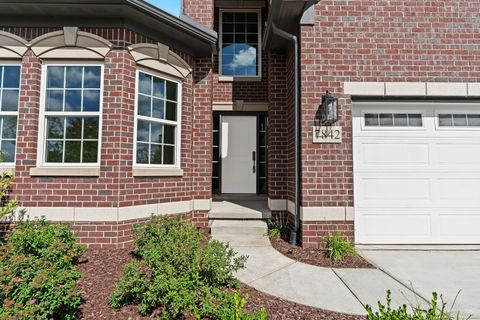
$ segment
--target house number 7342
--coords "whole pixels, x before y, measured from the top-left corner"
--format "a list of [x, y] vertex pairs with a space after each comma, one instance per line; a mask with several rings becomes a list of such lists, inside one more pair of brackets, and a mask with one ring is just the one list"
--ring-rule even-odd
[[341, 143], [342, 141], [342, 127], [338, 126], [314, 126], [313, 129], [313, 143]]

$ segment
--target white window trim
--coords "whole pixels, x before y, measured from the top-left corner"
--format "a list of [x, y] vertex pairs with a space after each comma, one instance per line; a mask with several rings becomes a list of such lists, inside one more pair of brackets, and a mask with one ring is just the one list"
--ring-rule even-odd
[[[361, 119], [361, 127], [362, 131], [425, 131], [427, 128], [425, 119], [426, 115], [424, 111], [420, 111], [413, 109], [402, 109], [400, 112], [393, 107], [390, 109], [380, 109], [362, 110]], [[393, 114], [397, 113], [402, 114], [421, 114], [422, 120], [422, 126], [365, 126], [365, 114], [372, 114], [370, 113], [377, 114], [383, 114], [381, 113]]]
[[[3, 160], [0, 164], [0, 169], [10, 169], [15, 167], [17, 151], [18, 133], [19, 133], [18, 124], [19, 117], [20, 101], [20, 97], [22, 81], [22, 66], [21, 62], [17, 61], [7, 60], [2, 60], [0, 63], [1, 66], [16, 66], [20, 67], [20, 75], [19, 96], [17, 109], [16, 113], [15, 111], [0, 111], [0, 116], [17, 116], [16, 133], [15, 144], [15, 148], [14, 161], [12, 162], [3, 162]], [[1, 84], [0, 87], [1, 89]]]
[[480, 131], [480, 126], [440, 126], [440, 121], [439, 116], [442, 114], [449, 114], [454, 115], [456, 114], [467, 115], [471, 114], [480, 115], [480, 112], [471, 110], [437, 110], [435, 112], [435, 129], [439, 131]]
[[[103, 114], [104, 82], [104, 64], [100, 62], [83, 61], [70, 61], [66, 62], [58, 61], [49, 61], [42, 64], [41, 77], [40, 109], [39, 120], [37, 163], [37, 167], [44, 168], [85, 168], [100, 167], [101, 157]], [[98, 66], [101, 68], [100, 91], [100, 104], [98, 112], [82, 112], [72, 113], [82, 117], [87, 116], [99, 116], [99, 122], [97, 163], [48, 163], [45, 161], [46, 133], [46, 92], [47, 68], [50, 66]], [[71, 113], [60, 112], [49, 112], [48, 115], [55, 116], [66, 116]], [[55, 175], [54, 170], [51, 174]]]
[[[183, 175], [183, 171], [181, 169], [181, 146], [182, 142], [181, 138], [182, 128], [182, 89], [182, 82], [177, 78], [158, 72], [143, 68], [137, 68], [136, 72], [135, 91], [134, 125], [133, 140], [133, 162], [134, 176], [162, 176], [162, 168], [166, 175], [178, 176]], [[139, 78], [140, 72], [159, 78], [174, 82], [177, 84], [177, 121], [165, 120], [157, 119], [159, 123], [167, 124], [176, 126], [175, 143], [175, 162], [173, 165], [155, 164], [145, 164], [137, 163], [137, 125], [138, 119], [151, 121], [152, 117], [139, 116], [138, 113]], [[148, 174], [148, 169], [152, 170], [152, 173]]]
[[[262, 40], [261, 36], [262, 32], [261, 27], [262, 26], [261, 21], [262, 16], [261, 13], [261, 9], [220, 9], [219, 12], [219, 63], [218, 67], [219, 81], [260, 81], [262, 76]], [[258, 62], [258, 74], [255, 76], [240, 76], [222, 75], [222, 63], [223, 31], [223, 13], [230, 13], [228, 12], [238, 13], [238, 12], [242, 13], [253, 12], [257, 13], [258, 17], [258, 50], [257, 54]]]

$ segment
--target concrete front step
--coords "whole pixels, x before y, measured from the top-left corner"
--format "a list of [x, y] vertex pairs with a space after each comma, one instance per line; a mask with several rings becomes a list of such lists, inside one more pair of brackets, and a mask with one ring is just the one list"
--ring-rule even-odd
[[250, 201], [241, 200], [237, 201], [216, 201], [212, 202], [212, 206], [209, 215], [209, 219], [267, 219], [271, 217], [271, 211], [269, 210], [265, 201]]
[[267, 233], [267, 226], [266, 222], [259, 220], [214, 220], [211, 226], [211, 231], [212, 235], [255, 235], [262, 236]]
[[257, 236], [235, 235], [217, 235], [211, 237], [216, 240], [221, 242], [228, 243], [234, 248], [249, 247], [267, 247], [271, 246], [268, 236]]

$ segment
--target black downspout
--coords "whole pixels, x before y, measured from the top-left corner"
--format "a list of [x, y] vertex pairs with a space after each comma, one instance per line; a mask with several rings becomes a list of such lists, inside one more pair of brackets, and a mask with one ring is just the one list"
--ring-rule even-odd
[[294, 43], [294, 60], [294, 76], [295, 88], [294, 92], [295, 132], [295, 222], [294, 229], [291, 233], [290, 238], [290, 243], [297, 246], [297, 237], [300, 231], [300, 155], [300, 121], [299, 98], [299, 68], [298, 45], [298, 41], [296, 36], [278, 28], [273, 21], [271, 25], [272, 29], [272, 32], [281, 37]]

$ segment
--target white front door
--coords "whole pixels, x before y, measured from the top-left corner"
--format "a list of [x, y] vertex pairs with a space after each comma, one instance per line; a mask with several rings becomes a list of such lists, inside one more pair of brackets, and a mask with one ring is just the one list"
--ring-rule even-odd
[[475, 103], [405, 103], [357, 102], [353, 107], [355, 238], [358, 243], [373, 244], [480, 244], [480, 106]]
[[256, 193], [256, 151], [257, 145], [256, 141], [257, 125], [257, 118], [254, 116], [221, 116], [221, 164], [222, 168], [221, 173], [222, 178], [221, 189], [221, 193]]

